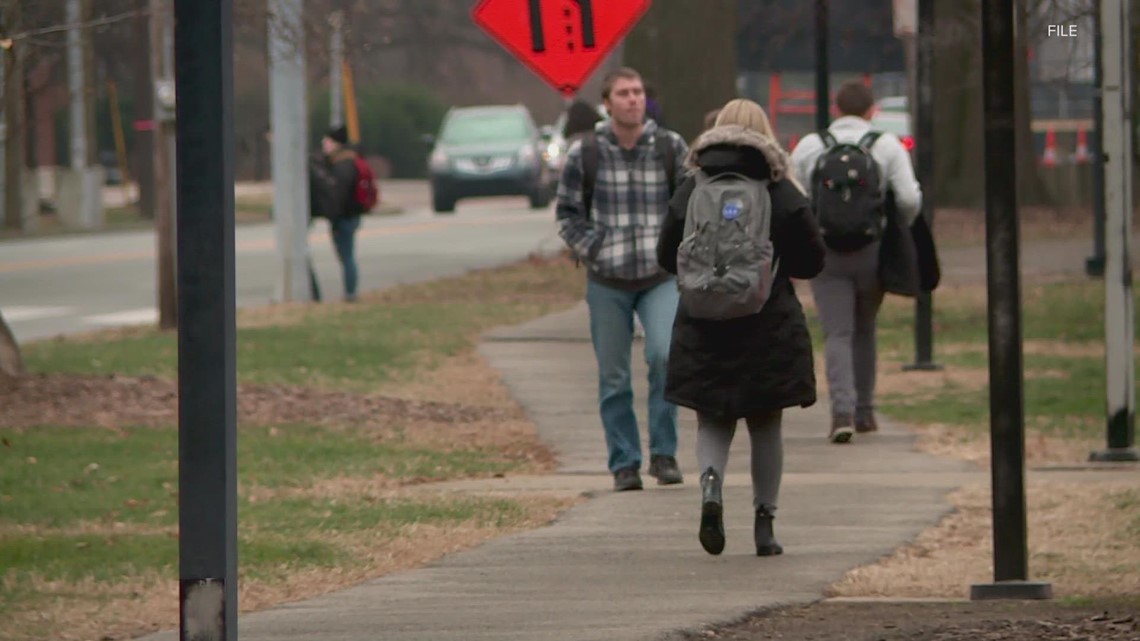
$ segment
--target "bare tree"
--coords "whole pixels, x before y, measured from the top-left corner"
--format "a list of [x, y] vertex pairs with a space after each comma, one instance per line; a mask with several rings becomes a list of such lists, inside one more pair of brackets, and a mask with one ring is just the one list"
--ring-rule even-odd
[[735, 97], [737, 68], [736, 39], [724, 35], [734, 33], [737, 20], [736, 0], [701, 0], [701, 2], [660, 2], [653, 5], [626, 39], [623, 49], [624, 62], [639, 71], [657, 90], [666, 125], [691, 140], [702, 130], [704, 114]]

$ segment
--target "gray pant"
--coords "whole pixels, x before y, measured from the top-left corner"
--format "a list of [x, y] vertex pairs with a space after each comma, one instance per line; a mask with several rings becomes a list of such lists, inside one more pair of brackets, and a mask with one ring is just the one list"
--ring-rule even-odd
[[[770, 511], [775, 511], [783, 469], [783, 454], [781, 428], [782, 410], [748, 416], [746, 422], [750, 437], [751, 449], [751, 471], [754, 509], [765, 507]], [[731, 445], [738, 421], [714, 418], [698, 412], [697, 454], [698, 466], [702, 473], [711, 466], [723, 480]]]
[[876, 373], [876, 317], [884, 296], [878, 277], [879, 242], [853, 252], [840, 253], [827, 249], [823, 271], [812, 280], [812, 290], [824, 333], [826, 371], [832, 415], [870, 414], [873, 410]]

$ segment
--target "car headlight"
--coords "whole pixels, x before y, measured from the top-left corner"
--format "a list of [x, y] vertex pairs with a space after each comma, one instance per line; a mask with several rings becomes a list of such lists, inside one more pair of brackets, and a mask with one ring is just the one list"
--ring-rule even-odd
[[449, 164], [449, 160], [445, 152], [437, 149], [431, 155], [429, 159], [430, 168], [434, 170], [446, 170]]
[[534, 147], [530, 145], [525, 145], [519, 149], [518, 158], [520, 164], [528, 164], [534, 162], [536, 158], [536, 153]]

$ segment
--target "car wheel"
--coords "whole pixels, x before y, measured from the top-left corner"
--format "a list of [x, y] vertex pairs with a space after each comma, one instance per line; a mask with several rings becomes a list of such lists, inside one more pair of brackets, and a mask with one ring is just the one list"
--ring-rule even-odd
[[533, 189], [529, 196], [530, 207], [535, 209], [544, 208], [548, 206], [552, 200], [553, 190], [550, 189], [544, 186], [540, 186]]
[[433, 210], [437, 213], [452, 213], [455, 211], [456, 199], [448, 194], [432, 191], [432, 204]]

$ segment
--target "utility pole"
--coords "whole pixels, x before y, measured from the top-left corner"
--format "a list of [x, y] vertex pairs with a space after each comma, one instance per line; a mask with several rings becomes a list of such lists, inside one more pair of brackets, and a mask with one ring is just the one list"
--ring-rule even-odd
[[71, 168], [78, 173], [87, 167], [87, 124], [85, 104], [85, 75], [81, 24], [83, 17], [82, 0], [67, 0], [66, 11], [66, 19], [69, 25], [67, 37], [68, 85], [70, 96], [69, 108], [70, 162]]
[[331, 14], [329, 20], [332, 30], [330, 45], [330, 61], [329, 78], [330, 100], [330, 127], [335, 128], [344, 124], [344, 93], [342, 68], [344, 57], [344, 42], [343, 27], [344, 15], [343, 11], [337, 10]]
[[151, 73], [154, 89], [153, 119], [154, 125], [153, 166], [155, 182], [155, 217], [157, 269], [157, 295], [159, 328], [170, 329], [177, 327], [177, 308], [175, 238], [175, 211], [174, 166], [171, 158], [176, 94], [171, 70], [173, 65], [172, 54], [170, 9], [166, 0], [150, 0], [150, 37]]
[[1104, 163], [1105, 243], [1105, 314], [1107, 449], [1090, 455], [1093, 461], [1140, 461], [1135, 447], [1135, 420], [1134, 307], [1131, 260], [1132, 162], [1131, 138], [1132, 108], [1130, 52], [1129, 44], [1130, 26], [1129, 0], [1102, 0], [1099, 4], [1100, 22], [1103, 27], [1102, 84], [1103, 133], [1104, 151], [1097, 160]]
[[272, 172], [274, 187], [273, 208], [281, 270], [277, 290], [277, 299], [284, 301], [309, 301], [312, 296], [309, 279], [307, 238], [309, 213], [308, 154], [304, 44], [301, 0], [276, 0], [268, 21], [269, 36], [272, 146]]
[[102, 168], [97, 165], [94, 139], [94, 110], [92, 72], [94, 61], [89, 30], [83, 25], [90, 17], [90, 0], [66, 0], [66, 18], [69, 26], [66, 38], [69, 99], [69, 134], [70, 170], [62, 179], [59, 208], [61, 216], [71, 225], [86, 229], [100, 228], [103, 224], [102, 190], [104, 181]]

